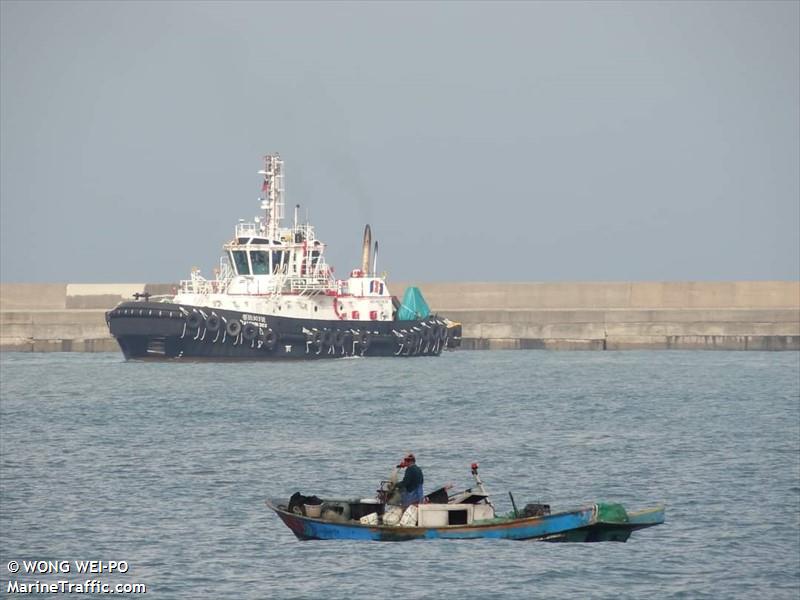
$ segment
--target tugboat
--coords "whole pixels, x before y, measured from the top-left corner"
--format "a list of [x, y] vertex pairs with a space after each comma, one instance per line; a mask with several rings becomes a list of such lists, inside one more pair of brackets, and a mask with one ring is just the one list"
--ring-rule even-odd
[[370, 226], [365, 227], [360, 268], [352, 270], [347, 279], [337, 280], [324, 258], [325, 245], [316, 236], [313, 225], [298, 223], [298, 204], [295, 208], [293, 226], [284, 228], [284, 163], [278, 154], [269, 154], [258, 174], [263, 177], [260, 207], [264, 212], [252, 222], [238, 221], [233, 239], [225, 244], [214, 279], [205, 279], [195, 267], [174, 296], [134, 295], [135, 300], [122, 302], [105, 314], [109, 330], [117, 340], [126, 359], [317, 359], [356, 356], [439, 356], [444, 349], [455, 349], [461, 343], [461, 325], [431, 313], [418, 288], [408, 287], [401, 302], [389, 293], [385, 275], [377, 274], [377, 240], [373, 248]]

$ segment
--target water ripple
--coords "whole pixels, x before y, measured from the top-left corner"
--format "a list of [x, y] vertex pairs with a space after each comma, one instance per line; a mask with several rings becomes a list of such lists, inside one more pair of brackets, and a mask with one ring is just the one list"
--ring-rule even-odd
[[[442, 594], [466, 598], [573, 597], [610, 598], [750, 598], [796, 598], [800, 584], [800, 362], [798, 353], [638, 352], [607, 353], [455, 352], [434, 360], [381, 359], [289, 364], [127, 364], [116, 354], [3, 354], [0, 364], [0, 566], [12, 559], [121, 559], [132, 564], [129, 580], [148, 584], [148, 597], [327, 598], [426, 598]], [[469, 485], [469, 464], [477, 459], [500, 511], [510, 510], [509, 490], [519, 502], [544, 500], [559, 508], [604, 498], [635, 507], [666, 502], [667, 525], [636, 534], [627, 544], [558, 545], [496, 541], [434, 541], [387, 544], [347, 542], [299, 542], [264, 506], [264, 497], [295, 492], [369, 497], [406, 450], [417, 453], [430, 489], [446, 482]]]

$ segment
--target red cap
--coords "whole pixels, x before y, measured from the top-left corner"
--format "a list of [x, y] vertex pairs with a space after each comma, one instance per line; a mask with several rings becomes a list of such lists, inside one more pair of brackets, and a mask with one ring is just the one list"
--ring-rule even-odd
[[410, 453], [404, 457], [401, 462], [396, 466], [399, 468], [404, 468], [411, 464], [415, 463], [415, 457], [413, 453]]

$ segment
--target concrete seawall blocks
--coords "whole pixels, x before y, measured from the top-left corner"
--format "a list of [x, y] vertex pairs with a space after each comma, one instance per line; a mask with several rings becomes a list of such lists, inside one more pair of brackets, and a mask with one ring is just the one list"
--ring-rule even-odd
[[118, 347], [115, 340], [109, 334], [105, 319], [105, 310], [63, 310], [46, 309], [42, 310], [0, 310], [0, 351], [86, 351], [90, 352], [105, 351], [117, 351]]
[[[620, 282], [596, 283], [416, 283], [425, 297], [432, 308], [463, 324], [463, 347], [479, 349], [554, 349], [577, 350], [674, 349], [747, 350], [800, 350], [800, 281], [745, 281], [741, 282]], [[393, 289], [402, 298], [402, 291], [396, 284]]]
[[[401, 299], [406, 285], [419, 286], [433, 311], [463, 323], [463, 349], [553, 349], [578, 350], [677, 349], [756, 350], [800, 350], [800, 281], [746, 281], [742, 282], [479, 283], [444, 283], [392, 284], [390, 290]], [[119, 351], [114, 339], [108, 334], [104, 312], [137, 292], [169, 295], [175, 292], [175, 284], [0, 284], [0, 351]]]
[[800, 336], [627, 336], [622, 338], [613, 338], [590, 340], [559, 338], [512, 339], [504, 338], [464, 338], [462, 349], [497, 350], [526, 349], [559, 350], [725, 350], [754, 351], [800, 351]]
[[800, 281], [741, 281], [737, 282], [621, 282], [507, 283], [503, 282], [445, 283], [394, 283], [390, 289], [401, 298], [403, 290], [408, 285], [419, 286], [429, 304], [449, 309], [579, 309], [617, 308], [621, 309], [778, 308], [800, 308]]

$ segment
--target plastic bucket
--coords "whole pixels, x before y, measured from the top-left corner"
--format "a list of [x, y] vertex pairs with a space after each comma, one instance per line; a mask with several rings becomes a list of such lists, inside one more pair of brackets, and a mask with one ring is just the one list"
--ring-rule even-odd
[[319, 518], [321, 515], [321, 511], [322, 505], [320, 504], [314, 505], [306, 504], [304, 505], [306, 516], [313, 518]]

